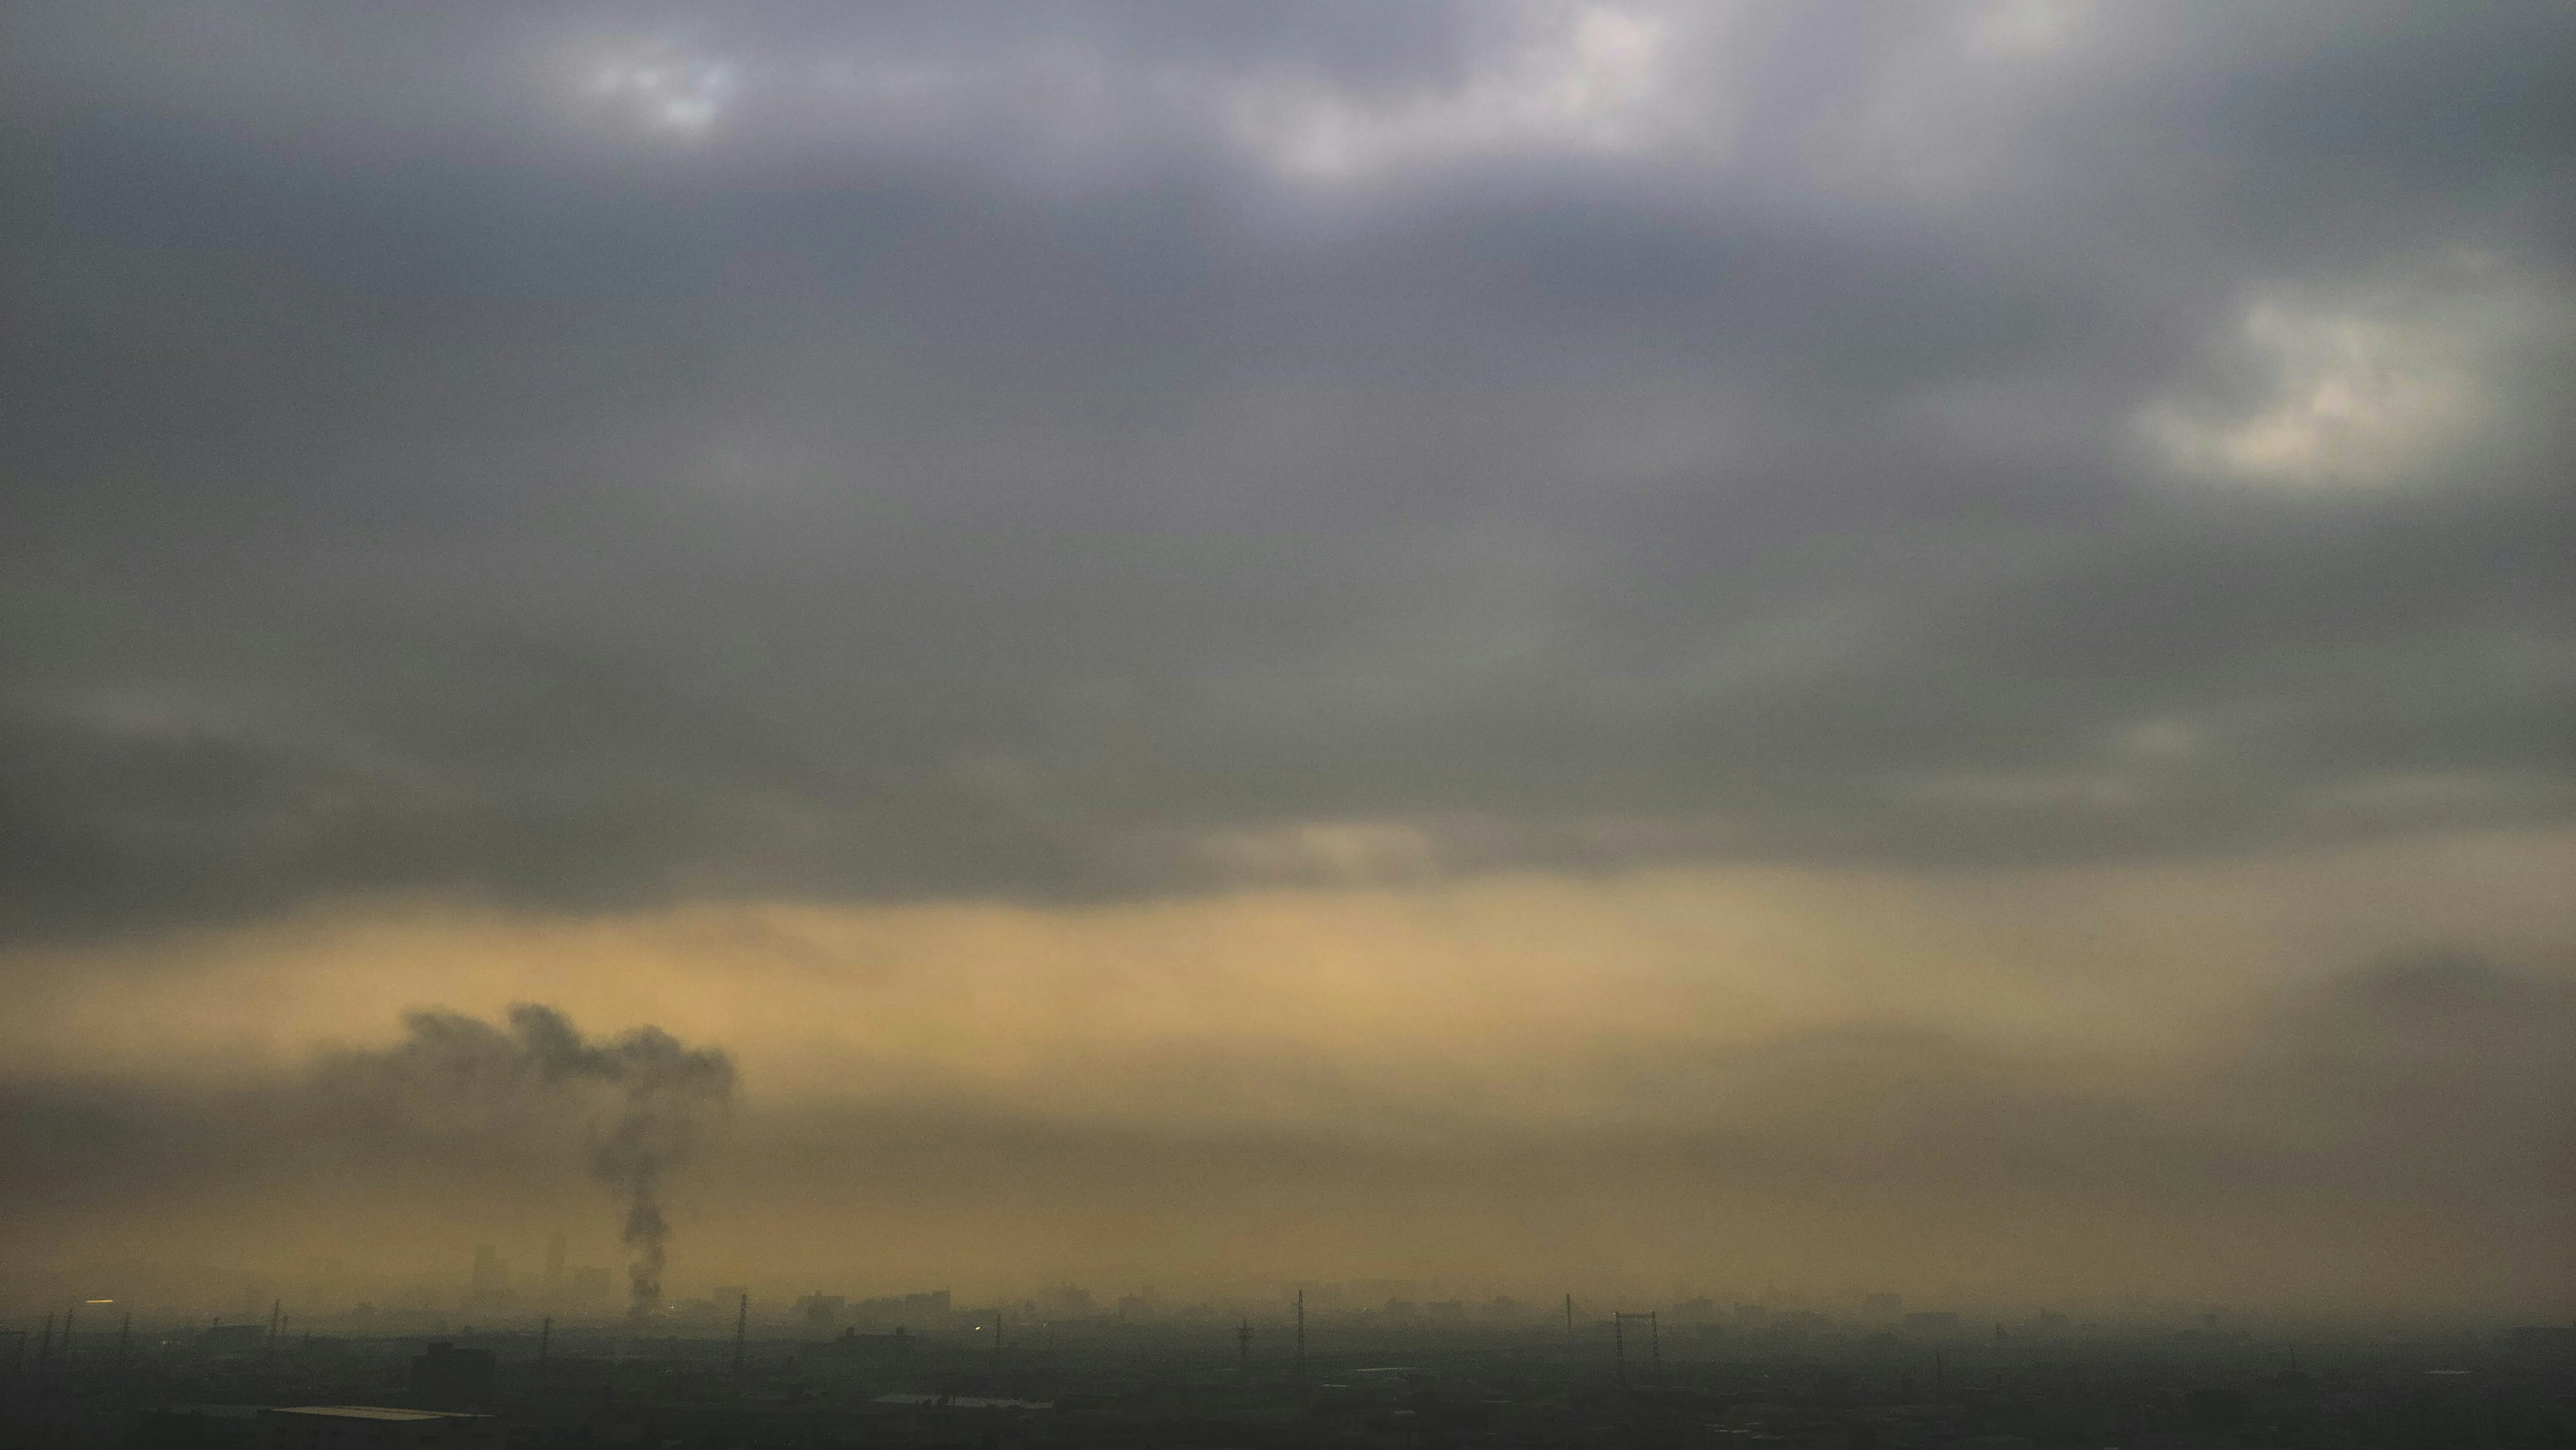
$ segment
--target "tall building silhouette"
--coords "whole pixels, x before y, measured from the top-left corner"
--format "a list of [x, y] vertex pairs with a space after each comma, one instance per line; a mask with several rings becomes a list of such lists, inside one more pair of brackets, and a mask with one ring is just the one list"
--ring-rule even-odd
[[498, 1253], [496, 1246], [489, 1244], [476, 1245], [471, 1281], [471, 1291], [477, 1295], [487, 1295], [506, 1291], [508, 1285], [507, 1260]]

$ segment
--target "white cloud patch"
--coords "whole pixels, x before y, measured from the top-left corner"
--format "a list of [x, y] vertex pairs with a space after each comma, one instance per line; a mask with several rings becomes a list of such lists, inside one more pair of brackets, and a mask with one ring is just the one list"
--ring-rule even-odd
[[1440, 865], [1438, 849], [1428, 832], [1403, 821], [1307, 821], [1281, 826], [1210, 833], [1195, 843], [1196, 854], [1228, 880], [1341, 884], [1419, 881], [1437, 874]]
[[1312, 180], [1346, 180], [1406, 165], [1482, 153], [1559, 151], [1621, 154], [1685, 138], [1709, 139], [1705, 118], [1687, 107], [1673, 76], [1679, 29], [1671, 18], [1621, 6], [1584, 5], [1565, 12], [1549, 8], [1524, 27], [1521, 43], [1452, 87], [1385, 98], [1359, 96], [1322, 82], [1277, 80], [1250, 85], [1238, 92], [1230, 108], [1234, 132], [1285, 173]]
[[2188, 719], [2160, 718], [2139, 723], [2120, 731], [2112, 742], [2112, 754], [2119, 758], [2144, 763], [2183, 762], [2207, 755], [2212, 745], [2211, 731]]
[[666, 43], [629, 48], [593, 63], [584, 82], [585, 94], [648, 130], [682, 136], [699, 136], [712, 130], [737, 101], [740, 93], [740, 69], [734, 62], [718, 58], [692, 55]]
[[2531, 328], [2538, 298], [2494, 262], [2472, 260], [2435, 282], [2370, 287], [2332, 297], [2288, 290], [2257, 295], [2246, 304], [2225, 347], [2222, 368], [2236, 385], [2192, 399], [2159, 401], [2142, 415], [2141, 428], [2172, 464], [2188, 473], [2258, 485], [2297, 488], [2376, 486], [2426, 479], [2496, 419], [2496, 387]]
[[737, 110], [756, 74], [767, 128], [810, 124], [852, 145], [995, 121], [1046, 148], [1091, 147], [1155, 122], [1199, 130], [1241, 146], [1283, 176], [1300, 181], [1337, 181], [1482, 155], [1562, 153], [1616, 156], [1706, 135], [1704, 92], [1678, 75], [1707, 18], [1700, 10], [1542, 0], [1507, 13], [1504, 39], [1447, 81], [1427, 76], [1387, 91], [1335, 75], [1187, 62], [1140, 67], [1084, 38], [1056, 36], [971, 57], [839, 50], [715, 53], [657, 38], [586, 56], [577, 65], [583, 99], [646, 132], [691, 139], [714, 130]]
[[1963, 15], [1963, 33], [1970, 49], [1979, 54], [2002, 57], [2036, 56], [2058, 52], [2081, 41], [2095, 20], [2095, 0], [1988, 0], [1970, 7]]

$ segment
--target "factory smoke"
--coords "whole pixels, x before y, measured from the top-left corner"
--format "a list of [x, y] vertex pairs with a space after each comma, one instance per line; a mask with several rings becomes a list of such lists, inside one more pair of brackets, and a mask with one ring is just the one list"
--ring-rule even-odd
[[736, 1073], [730, 1056], [718, 1047], [688, 1047], [658, 1028], [645, 1025], [612, 1039], [587, 1040], [561, 1012], [543, 1005], [519, 1004], [509, 1010], [505, 1027], [446, 1010], [407, 1013], [404, 1038], [389, 1048], [339, 1053], [325, 1063], [316, 1084], [336, 1101], [365, 1105], [413, 1132], [446, 1138], [552, 1143], [567, 1137], [584, 1145], [589, 1174], [618, 1194], [623, 1204], [621, 1239], [630, 1251], [630, 1314], [639, 1319], [659, 1303], [670, 1229], [661, 1201], [665, 1180], [694, 1154], [706, 1132], [729, 1108]]

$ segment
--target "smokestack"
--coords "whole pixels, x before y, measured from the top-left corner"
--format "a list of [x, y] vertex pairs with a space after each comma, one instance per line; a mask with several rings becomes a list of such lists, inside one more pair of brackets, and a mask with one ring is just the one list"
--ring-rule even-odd
[[656, 1167], [647, 1162], [626, 1171], [604, 1167], [601, 1175], [622, 1186], [629, 1199], [620, 1240], [636, 1253], [630, 1265], [630, 1318], [639, 1325], [661, 1305], [662, 1275], [666, 1264], [669, 1227], [659, 1208], [659, 1174]]
[[733, 1366], [734, 1374], [738, 1377], [742, 1375], [744, 1368], [747, 1325], [748, 1294], [739, 1296]]

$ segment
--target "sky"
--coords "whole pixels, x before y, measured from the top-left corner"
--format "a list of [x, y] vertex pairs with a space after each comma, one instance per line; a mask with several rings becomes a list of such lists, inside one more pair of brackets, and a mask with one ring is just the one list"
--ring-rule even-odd
[[580, 1113], [384, 1088], [428, 1025], [545, 1004], [599, 1044], [648, 1027], [733, 1077], [665, 1181], [673, 1285], [823, 1278], [854, 1293], [1088, 1282], [1108, 1291], [1401, 1275], [1534, 1295], [1898, 1291], [1925, 1303], [2230, 1302], [2320, 1313], [2576, 1314], [2576, 223], [2576, 9], [2524, 0], [1352, 0], [423, 5], [198, 0], [10, 6], [0, 20], [0, 1139], [0, 1269], [183, 1260], [289, 1270], [329, 1253], [459, 1271], [475, 1241], [617, 1257], [617, 1197], [585, 1169]]

